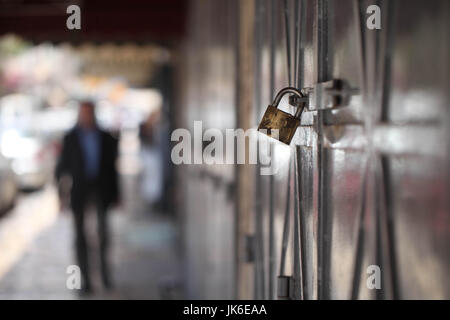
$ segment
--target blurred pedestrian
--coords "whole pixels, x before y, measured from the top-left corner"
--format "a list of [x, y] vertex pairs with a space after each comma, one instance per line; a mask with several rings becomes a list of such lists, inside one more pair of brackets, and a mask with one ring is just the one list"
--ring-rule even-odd
[[87, 208], [92, 205], [97, 209], [97, 220], [100, 249], [101, 274], [104, 287], [109, 290], [112, 286], [108, 257], [109, 234], [107, 213], [110, 206], [118, 201], [118, 176], [116, 168], [116, 161], [118, 153], [118, 144], [116, 138], [98, 127], [95, 115], [95, 104], [90, 101], [84, 101], [80, 103], [77, 125], [65, 135], [61, 153], [56, 169], [56, 177], [58, 181], [66, 174], [72, 179], [72, 186], [70, 194], [70, 204], [74, 217], [76, 254], [82, 277], [82, 293], [90, 293], [92, 289], [88, 259], [88, 242], [86, 236], [84, 224]]
[[149, 115], [149, 117], [139, 126], [139, 134], [141, 145], [140, 155], [142, 163], [141, 190], [142, 199], [145, 201], [145, 205], [152, 209], [159, 209], [163, 190], [164, 171], [161, 146], [159, 128], [161, 115], [159, 111], [157, 111]]

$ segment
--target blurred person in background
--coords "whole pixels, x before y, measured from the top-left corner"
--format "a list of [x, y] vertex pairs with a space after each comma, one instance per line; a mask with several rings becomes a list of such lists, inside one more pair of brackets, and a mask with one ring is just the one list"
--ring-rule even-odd
[[157, 211], [160, 210], [160, 203], [163, 191], [163, 178], [164, 172], [160, 138], [159, 126], [161, 117], [161, 111], [155, 111], [149, 115], [147, 119], [139, 126], [139, 134], [141, 145], [142, 173], [141, 179], [141, 190], [143, 199], [147, 208], [153, 209]]
[[91, 206], [95, 206], [97, 213], [97, 222], [100, 247], [100, 258], [102, 281], [105, 289], [110, 289], [112, 285], [108, 259], [109, 232], [108, 227], [108, 210], [113, 204], [117, 204], [119, 194], [118, 181], [118, 176], [116, 168], [116, 161], [118, 153], [118, 143], [116, 138], [98, 127], [95, 115], [95, 104], [90, 101], [84, 101], [80, 103], [77, 125], [65, 135], [59, 160], [56, 169], [56, 178], [59, 183], [64, 175], [71, 178], [72, 184], [70, 195], [70, 205], [74, 216], [75, 238], [77, 262], [81, 270], [82, 280], [82, 294], [92, 293], [91, 279], [89, 274], [88, 251], [88, 245], [84, 223], [87, 209]]

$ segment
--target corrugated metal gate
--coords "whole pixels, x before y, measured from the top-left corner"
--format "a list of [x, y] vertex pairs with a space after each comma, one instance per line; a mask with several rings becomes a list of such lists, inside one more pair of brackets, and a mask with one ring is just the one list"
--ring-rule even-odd
[[[233, 186], [242, 186], [239, 177], [247, 169], [238, 169], [234, 175], [229, 167], [209, 166], [183, 167], [184, 183], [189, 185], [184, 215], [188, 221], [185, 240], [198, 242], [187, 247], [192, 296], [208, 298], [243, 298], [274, 299], [281, 295], [293, 299], [450, 298], [450, 285], [447, 274], [450, 269], [449, 138], [449, 59], [448, 37], [449, 1], [405, 1], [302, 0], [296, 1], [255, 0], [221, 2], [197, 1], [192, 4], [191, 36], [186, 65], [180, 83], [187, 87], [180, 106], [185, 112], [181, 118], [187, 127], [195, 120], [206, 120], [210, 128], [257, 127], [267, 106], [278, 90], [289, 85], [301, 88], [334, 79], [344, 79], [361, 93], [352, 97], [349, 105], [340, 109], [304, 112], [289, 152], [276, 155], [281, 170], [274, 176], [260, 176], [258, 168], [251, 168], [254, 178], [252, 184], [240, 189], [234, 198], [229, 196]], [[381, 30], [368, 30], [366, 7], [376, 3], [381, 9]], [[370, 265], [380, 266], [381, 290], [370, 290], [366, 284]], [[243, 96], [251, 96], [250, 123], [243, 123], [239, 112], [246, 102]], [[292, 276], [293, 290], [286, 294], [279, 290], [279, 276]], [[253, 210], [243, 215], [241, 202], [251, 197]], [[240, 41], [243, 35], [252, 34], [251, 41]], [[206, 230], [201, 240], [197, 236], [201, 230]], [[242, 251], [250, 251], [250, 258], [243, 256]], [[251, 224], [240, 221], [251, 218]]]

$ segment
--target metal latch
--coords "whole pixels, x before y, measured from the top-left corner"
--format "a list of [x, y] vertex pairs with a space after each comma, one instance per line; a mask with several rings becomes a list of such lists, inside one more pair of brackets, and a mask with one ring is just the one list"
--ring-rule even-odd
[[306, 107], [307, 111], [311, 111], [331, 109], [343, 107], [349, 105], [351, 98], [351, 96], [359, 94], [359, 88], [351, 88], [347, 81], [339, 79], [335, 79], [330, 81], [318, 83], [312, 87], [308, 87], [301, 90], [302, 94], [306, 97], [301, 99], [297, 96], [293, 95], [289, 97], [289, 103], [292, 105], [297, 106], [305, 103], [305, 98], [306, 98]]
[[278, 286], [277, 291], [278, 299], [281, 300], [290, 300], [293, 296], [294, 284], [294, 280], [292, 276], [288, 276], [280, 275], [277, 280], [278, 280]]
[[[301, 115], [304, 110], [309, 111], [324, 110], [342, 107], [349, 105], [351, 96], [359, 93], [359, 89], [351, 88], [347, 82], [343, 80], [336, 79], [330, 81], [319, 83], [310, 88], [305, 88], [301, 90], [291, 87], [287, 87], [278, 92], [273, 102], [268, 106], [258, 127], [258, 131], [289, 145], [300, 123]], [[282, 98], [285, 94], [290, 94], [289, 99], [289, 104], [297, 108], [295, 114], [290, 114], [279, 109], [278, 107]]]

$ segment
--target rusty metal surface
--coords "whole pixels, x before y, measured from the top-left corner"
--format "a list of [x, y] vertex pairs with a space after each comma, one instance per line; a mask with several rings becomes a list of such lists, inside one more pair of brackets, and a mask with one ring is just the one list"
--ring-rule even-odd
[[294, 135], [296, 130], [300, 123], [300, 119], [296, 118], [292, 115], [288, 113], [282, 111], [273, 106], [268, 106], [259, 126], [258, 125], [258, 130], [263, 132], [269, 136], [278, 140], [283, 143], [289, 145]]

